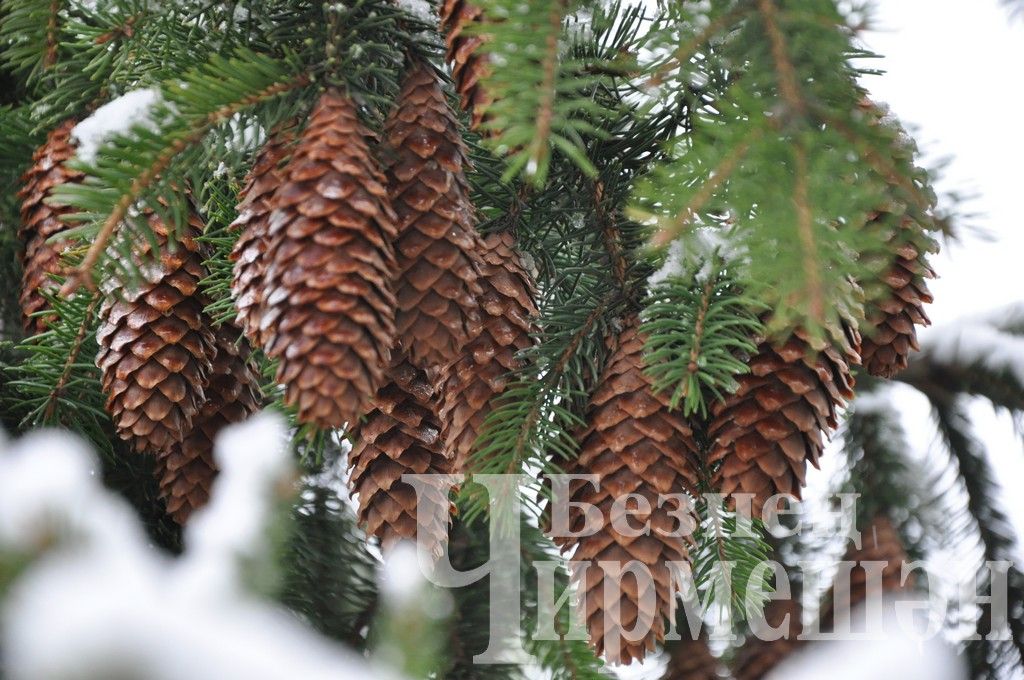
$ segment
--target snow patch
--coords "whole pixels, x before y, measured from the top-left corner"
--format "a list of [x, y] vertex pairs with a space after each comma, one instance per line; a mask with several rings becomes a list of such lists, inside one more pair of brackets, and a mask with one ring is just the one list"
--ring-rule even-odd
[[968, 366], [980, 365], [994, 372], [1005, 372], [1024, 385], [1024, 336], [1017, 334], [1024, 331], [1024, 304], [1017, 304], [1001, 310], [969, 316], [935, 329], [922, 342], [922, 350], [940, 364]]
[[397, 4], [401, 9], [426, 23], [431, 23], [435, 21], [435, 16], [429, 3], [425, 0], [398, 0]]
[[155, 88], [144, 88], [131, 91], [103, 105], [73, 128], [72, 135], [77, 141], [77, 157], [84, 162], [94, 163], [99, 146], [119, 134], [124, 134], [137, 124], [154, 130], [157, 122], [152, 115], [163, 101], [160, 91]]
[[665, 263], [648, 278], [648, 285], [652, 288], [672, 278], [688, 275], [695, 267], [699, 266], [695, 276], [698, 281], [704, 281], [713, 274], [711, 270], [711, 261], [716, 254], [723, 262], [742, 262], [743, 254], [726, 237], [719, 228], [699, 227], [690, 233], [674, 240], [669, 245]]
[[855, 412], [862, 415], [876, 414], [885, 415], [892, 415], [895, 411], [888, 388], [880, 387], [874, 391], [858, 394], [852, 404], [852, 407]]
[[0, 554], [23, 556], [29, 564], [13, 581], [0, 604], [0, 646], [4, 651], [5, 676], [14, 680], [113, 677], [141, 677], [165, 680], [216, 678], [359, 680], [396, 677], [309, 629], [292, 614], [249, 593], [241, 580], [241, 562], [264, 542], [277, 490], [290, 481], [292, 472], [282, 419], [264, 414], [225, 431], [217, 440], [216, 455], [221, 471], [209, 506], [195, 515], [186, 535], [186, 551], [175, 560], [152, 548], [132, 508], [101, 485], [96, 457], [77, 439], [57, 431], [32, 434], [10, 445], [0, 441]]

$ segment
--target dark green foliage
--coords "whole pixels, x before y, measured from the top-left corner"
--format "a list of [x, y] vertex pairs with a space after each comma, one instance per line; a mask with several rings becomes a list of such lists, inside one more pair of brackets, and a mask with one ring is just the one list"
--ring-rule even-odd
[[911, 451], [894, 405], [890, 400], [881, 403], [882, 396], [868, 392], [868, 398], [875, 400], [869, 408], [867, 399], [855, 403], [841, 433], [846, 456], [849, 476], [843, 491], [858, 494], [856, 526], [862, 529], [880, 514], [888, 517], [900, 533], [904, 547], [911, 556], [920, 556], [922, 549], [920, 545], [925, 499], [922, 494], [920, 469], [908, 455]]
[[366, 646], [366, 634], [377, 606], [377, 560], [367, 551], [367, 537], [356, 527], [354, 513], [333, 488], [314, 477], [307, 480], [294, 507], [291, 534], [282, 557], [284, 573], [280, 600], [322, 633], [360, 649]]
[[[987, 454], [973, 433], [962, 403], [930, 395], [933, 411], [938, 428], [958, 470], [967, 498], [967, 510], [974, 521], [984, 561], [1008, 561], [1012, 563], [1008, 576], [1008, 622], [1011, 640], [985, 640], [991, 621], [987, 607], [978, 611], [977, 633], [983, 639], [967, 642], [967, 650], [973, 676], [977, 678], [1001, 677], [1013, 669], [1024, 665], [1024, 576], [1016, 562], [1020, 543], [1012, 526], [997, 500], [1000, 491], [987, 460]], [[990, 582], [984, 562], [979, 567], [979, 584], [983, 595]]]
[[[528, 505], [538, 498], [540, 474], [572, 462], [592, 391], [604, 370], [608, 343], [629, 314], [643, 315], [651, 374], [686, 415], [700, 421], [711, 402], [732, 390], [756, 336], [801, 326], [822, 338], [859, 310], [862, 294], [851, 281], [868, 281], [886, 255], [884, 235], [863, 228], [870, 212], [893, 195], [927, 229], [934, 197], [908, 146], [894, 153], [892, 132], [864, 113], [853, 58], [862, 56], [852, 28], [860, 13], [834, 0], [732, 0], [703, 3], [477, 0], [490, 20], [482, 26], [493, 69], [485, 84], [495, 99], [479, 139], [467, 134], [474, 166], [469, 175], [482, 233], [506, 229], [515, 235], [539, 289], [538, 339], [486, 425], [471, 467], [478, 473], [528, 473], [533, 481], [520, 491]], [[86, 436], [103, 451], [104, 481], [132, 500], [157, 544], [174, 550], [181, 538], [163, 514], [146, 458], [130, 455], [114, 438], [97, 381], [94, 298], [86, 291], [53, 302], [57, 318], [50, 331], [22, 342], [17, 328], [17, 181], [46, 132], [68, 117], [79, 118], [128, 91], [148, 87], [162, 94], [152, 122], [108, 140], [92, 163], [78, 163], [91, 178], [58, 194], [79, 209], [81, 245], [70, 256], [86, 283], [133, 276], [140, 245], [153, 236], [139, 214], [148, 207], [180, 227], [191, 209], [204, 219], [209, 313], [220, 322], [231, 318], [229, 254], [238, 188], [267, 132], [286, 119], [302, 121], [324, 86], [342, 87], [352, 97], [364, 122], [375, 131], [391, 108], [409, 56], [439, 58], [441, 44], [431, 24], [390, 0], [101, 1], [0, 0], [0, 268], [2, 333], [0, 398], [4, 426], [16, 432], [43, 425], [64, 425]], [[901, 528], [909, 545], [966, 539], [988, 559], [1009, 559], [1019, 547], [996, 497], [991, 471], [962, 414], [959, 394], [979, 395], [1021, 417], [1024, 387], [1013, 370], [926, 349], [901, 378], [930, 397], [965, 495], [941, 499], [962, 511], [940, 528], [923, 518], [929, 498], [911, 482], [902, 433], [887, 413], [855, 408], [845, 433], [849, 488], [863, 492], [862, 513], [887, 512]], [[310, 474], [291, 514], [291, 532], [277, 562], [284, 580], [278, 597], [320, 632], [362, 649], [377, 611], [376, 562], [331, 479], [317, 474], [336, 465], [341, 434], [294, 429], [294, 449]], [[761, 528], [703, 505], [694, 570], [702, 595], [727, 583], [736, 614], [757, 607], [769, 582], [746, 588], [751, 570], [770, 553]], [[555, 679], [606, 677], [584, 642], [532, 640], [537, 596], [532, 559], [560, 559], [531, 521], [521, 521], [526, 644]], [[454, 592], [455, 612], [448, 635], [447, 678], [523, 678], [523, 668], [473, 666], [468, 660], [485, 648], [487, 581]], [[451, 545], [455, 568], [466, 569], [485, 561], [487, 513], [508, 508], [466, 486]], [[994, 677], [1017, 663], [1024, 636], [1024, 586], [1011, 572], [1013, 642], [969, 645], [977, 677]], [[687, 258], [678, 274], [653, 287], [648, 278], [667, 258], [656, 246], [675, 238]], [[1010, 339], [1024, 334], [1019, 315], [985, 327]], [[257, 353], [269, 395], [281, 405], [272, 365]], [[775, 310], [768, 330], [757, 319], [764, 309]], [[566, 631], [568, 610], [561, 610], [558, 626]], [[556, 595], [569, 581], [560, 569]]]
[[[695, 567], [693, 577], [701, 602], [717, 602], [729, 606], [730, 620], [739, 621], [760, 611], [772, 591], [773, 570], [768, 569], [755, 572], [769, 557], [772, 551], [771, 546], [766, 542], [764, 526], [760, 520], [752, 520], [728, 511], [719, 505], [702, 498], [697, 507], [701, 521], [694, 535], [696, 546], [691, 553]], [[761, 577], [756, 580], [751, 577], [756, 573]]]
[[5, 411], [17, 418], [19, 431], [37, 427], [58, 426], [69, 428], [88, 438], [100, 452], [109, 456], [113, 454], [111, 419], [104, 409], [104, 398], [100, 389], [100, 371], [95, 365], [96, 350], [95, 327], [99, 301], [99, 295], [82, 294], [67, 300], [51, 297], [51, 305], [56, 318], [44, 333], [25, 340], [18, 345], [15, 361], [3, 367], [4, 391], [1, 395]]
[[[532, 636], [537, 624], [537, 574], [533, 566], [534, 561], [558, 561], [559, 557], [553, 545], [530, 520], [523, 516], [520, 526], [521, 536], [523, 616], [522, 623], [523, 645], [553, 680], [596, 680], [609, 677], [584, 640], [537, 640]], [[453, 591], [455, 606], [449, 640], [450, 658], [445, 678], [462, 680], [502, 678], [515, 679], [525, 678], [524, 669], [505, 665], [480, 666], [471, 664], [472, 656], [486, 650], [488, 640], [488, 578]], [[484, 524], [457, 521], [452, 529], [450, 549], [452, 565], [461, 571], [477, 567], [488, 559], [488, 527]], [[568, 630], [569, 610], [567, 605], [556, 613], [555, 630], [563, 635]], [[568, 583], [568, 576], [563, 568], [555, 573], [555, 599], [559, 597]]]
[[[893, 167], [885, 136], [857, 109], [861, 96], [849, 58], [857, 52], [844, 16], [833, 1], [737, 0], [705, 5], [673, 3], [658, 27], [668, 54], [654, 60], [654, 96], [671, 101], [697, 88], [702, 97], [713, 91], [713, 101], [700, 100], [691, 129], [675, 137], [668, 147], [673, 158], [657, 167], [636, 189], [636, 214], [656, 223], [662, 243], [675, 236], [692, 243], [696, 226], [717, 225], [735, 250], [743, 255], [735, 273], [745, 291], [775, 308], [770, 329], [781, 334], [799, 325], [819, 337], [831, 331], [844, 316], [858, 314], [861, 301], [851, 279], [863, 278], [865, 255], [881, 250], [885, 244], [862, 229], [869, 212], [885, 202], [886, 179], [907, 169]], [[924, 205], [927, 198], [913, 197]]]

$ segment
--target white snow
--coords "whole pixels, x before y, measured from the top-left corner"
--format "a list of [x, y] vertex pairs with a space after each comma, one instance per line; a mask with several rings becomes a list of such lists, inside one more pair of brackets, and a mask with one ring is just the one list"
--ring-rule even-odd
[[158, 680], [196, 680], [236, 677], [264, 680], [292, 678], [335, 680], [396, 677], [303, 626], [295, 616], [246, 592], [240, 578], [244, 560], [262, 548], [275, 490], [287, 488], [293, 480], [282, 419], [264, 414], [225, 432], [218, 441], [216, 454], [222, 470], [210, 505], [195, 517], [186, 534], [186, 553], [174, 560], [150, 546], [132, 509], [104, 489], [97, 478], [97, 460], [78, 440], [59, 432], [36, 433], [10, 445], [0, 442], [0, 554], [25, 556], [30, 564], [13, 582], [0, 611], [0, 647], [4, 648], [5, 676], [15, 680], [46, 677], [55, 680], [76, 678], [143, 677]]
[[[917, 631], [907, 630], [896, 621], [896, 615], [891, 601], [882, 604], [885, 612], [881, 630], [854, 628], [868, 631], [862, 639], [815, 641], [810, 642], [767, 674], [765, 680], [860, 680], [865, 677], [880, 680], [966, 680], [967, 675], [963, 657], [958, 657], [952, 648], [938, 637], [929, 637], [923, 633], [923, 627]], [[864, 612], [854, 611], [852, 621], [864, 621]]]
[[1016, 335], [1003, 329], [1012, 326], [1020, 326], [1024, 320], [1024, 305], [1015, 304], [1003, 310], [990, 311], [984, 314], [968, 316], [954, 322], [947, 323], [931, 332], [922, 340], [922, 350], [931, 355], [938, 363], [972, 365], [980, 365], [997, 372], [1005, 372], [1015, 377], [1019, 382], [1024, 383], [1024, 335]]
[[398, 0], [398, 6], [421, 21], [428, 23], [432, 23], [435, 19], [432, 8], [426, 0]]
[[712, 227], [696, 227], [693, 231], [672, 241], [669, 245], [664, 263], [648, 279], [648, 285], [652, 288], [674, 277], [686, 275], [692, 268], [701, 265], [696, 274], [697, 281], [705, 281], [711, 274], [711, 259], [717, 255], [724, 262], [742, 262], [742, 253], [724, 237], [720, 229]]
[[386, 555], [381, 573], [380, 584], [382, 593], [392, 607], [399, 610], [408, 608], [419, 594], [427, 587], [427, 582], [420, 568], [415, 543], [404, 541], [394, 546]]
[[866, 392], [858, 394], [852, 405], [853, 410], [857, 413], [862, 414], [871, 414], [876, 413], [886, 415], [890, 415], [896, 412], [892, 400], [889, 388], [882, 386], [871, 392]]
[[80, 160], [90, 163], [94, 162], [98, 149], [102, 144], [116, 135], [127, 133], [134, 125], [141, 125], [153, 129], [156, 124], [152, 114], [163, 100], [160, 91], [155, 88], [143, 88], [128, 92], [100, 107], [91, 115], [76, 125], [72, 133], [78, 144], [77, 156]]

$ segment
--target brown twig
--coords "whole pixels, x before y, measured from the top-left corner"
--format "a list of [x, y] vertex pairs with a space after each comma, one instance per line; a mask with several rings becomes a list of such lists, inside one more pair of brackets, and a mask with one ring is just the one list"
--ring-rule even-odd
[[823, 324], [825, 312], [825, 302], [823, 294], [813, 227], [813, 217], [809, 202], [807, 181], [808, 177], [808, 170], [806, 154], [802, 146], [798, 143], [794, 150], [795, 169], [793, 202], [796, 210], [798, 234], [803, 254], [803, 267], [808, 281], [809, 307], [812, 318]]
[[65, 388], [71, 375], [72, 369], [79, 355], [90, 325], [97, 305], [102, 297], [98, 294], [94, 294], [92, 299], [87, 307], [73, 344], [64, 364], [61, 374], [56, 384], [50, 393], [43, 414], [43, 421], [47, 423], [51, 421], [61, 394]]

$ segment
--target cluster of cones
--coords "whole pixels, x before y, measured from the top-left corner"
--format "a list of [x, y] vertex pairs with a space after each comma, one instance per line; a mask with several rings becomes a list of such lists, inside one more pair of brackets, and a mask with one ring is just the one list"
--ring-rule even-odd
[[[155, 212], [148, 211], [144, 214], [156, 239], [155, 245], [145, 241], [139, 251], [141, 280], [128, 287], [107, 281], [99, 314], [97, 366], [101, 369], [101, 382], [116, 431], [134, 450], [154, 456], [156, 474], [168, 514], [182, 524], [207, 501], [217, 470], [213, 456], [213, 438], [226, 425], [243, 420], [260, 406], [259, 375], [250, 361], [250, 351], [246, 342], [237, 342], [239, 331], [228, 324], [216, 328], [204, 309], [208, 302], [199, 290], [199, 281], [206, 276], [204, 256], [196, 239], [204, 227], [196, 214], [188, 215], [186, 233], [175, 235], [176, 248], [166, 248], [170, 229]], [[45, 331], [53, 318], [45, 295], [57, 293], [57, 278], [69, 274], [61, 257], [69, 242], [60, 236], [74, 226], [64, 219], [71, 210], [50, 201], [53, 188], [83, 180], [83, 175], [64, 164], [75, 155], [72, 133], [75, 122], [70, 119], [53, 130], [34, 156], [34, 163], [23, 179], [21, 236], [25, 244], [21, 301], [26, 331], [34, 335]]]
[[[352, 101], [335, 89], [322, 94], [301, 134], [284, 128], [273, 135], [255, 163], [239, 206], [233, 288], [240, 323], [246, 335], [278, 364], [277, 381], [286, 387], [285, 401], [296, 408], [299, 420], [321, 427], [349, 427], [356, 439], [349, 458], [352, 488], [359, 500], [361, 520], [368, 531], [387, 543], [416, 537], [419, 518], [439, 545], [446, 534], [448, 499], [439, 489], [416, 488], [402, 479], [405, 474], [442, 475], [462, 469], [496, 395], [519, 364], [518, 352], [528, 347], [536, 311], [533, 284], [508, 233], [478, 234], [466, 176], [469, 163], [456, 116], [447, 103], [440, 74], [429, 63], [413, 60], [378, 143], [360, 123]], [[440, 507], [445, 523], [432, 522]]]
[[[426, 62], [413, 61], [379, 141], [361, 125], [353, 101], [336, 89], [323, 93], [305, 124], [274, 131], [250, 172], [239, 203], [232, 289], [239, 326], [216, 329], [204, 313], [202, 253], [194, 238], [202, 226], [194, 215], [174, 250], [163, 249], [137, 286], [108, 291], [101, 313], [99, 365], [116, 429], [136, 450], [155, 454], [169, 511], [181, 521], [204, 502], [215, 472], [210, 443], [218, 429], [251, 413], [260, 404], [257, 377], [249, 362], [249, 343], [277, 361], [277, 379], [300, 421], [320, 427], [348, 427], [355, 436], [351, 480], [365, 528], [386, 543], [416, 537], [418, 513], [449, 506], [445, 494], [419, 495], [402, 475], [462, 472], [494, 402], [530, 344], [536, 314], [534, 286], [508, 233], [477, 234], [466, 178], [468, 160], [455, 114], [447, 104], [440, 75]], [[598, 507], [603, 524], [593, 536], [555, 538], [573, 558], [594, 646], [618, 663], [642, 658], [663, 638], [675, 566], [688, 564], [693, 511], [681, 500], [658, 505], [661, 494], [693, 495], [703, 466], [711, 464], [711, 487], [728, 494], [751, 494], [755, 515], [772, 494], [799, 494], [809, 462], [815, 465], [841, 405], [853, 396], [851, 366], [861, 361], [876, 375], [888, 375], [905, 365], [928, 295], [922, 279], [930, 275], [922, 255], [902, 239], [889, 277], [887, 301], [871, 312], [868, 343], [847, 327], [834, 335], [845, 340], [820, 348], [799, 331], [784, 341], [761, 341], [735, 393], [713, 405], [709, 421], [700, 424], [709, 446], [698, 443], [697, 428], [658, 393], [645, 369], [639, 317], [629, 317], [608, 344], [612, 354], [591, 400], [577, 456], [566, 471], [600, 475], [599, 484], [572, 484], [569, 500]], [[34, 297], [60, 270], [61, 209], [44, 201], [52, 185], [81, 180], [62, 165], [73, 153], [68, 124], [54, 131], [39, 152], [24, 189], [23, 230], [26, 240], [24, 309], [32, 313], [46, 306]], [[480, 86], [487, 59], [475, 52], [482, 38], [466, 26], [482, 17], [469, 2], [445, 0], [441, 11], [457, 88], [474, 124], [480, 124], [487, 98]], [[634, 561], [649, 567], [651, 583], [623, 579], [616, 601], [604, 601], [604, 572], [592, 563]], [[623, 509], [615, 501], [627, 493], [645, 500], [630, 522], [653, 527], [645, 536], [627, 536], [613, 528]], [[159, 241], [167, 241], [167, 229], [153, 213], [148, 219]], [[651, 632], [636, 642], [626, 632], [639, 625]], [[46, 318], [33, 315], [28, 323], [39, 331]], [[622, 642], [606, 651], [606, 633]], [[447, 527], [432, 525], [439, 544]], [[574, 528], [586, 518], [569, 516]]]

